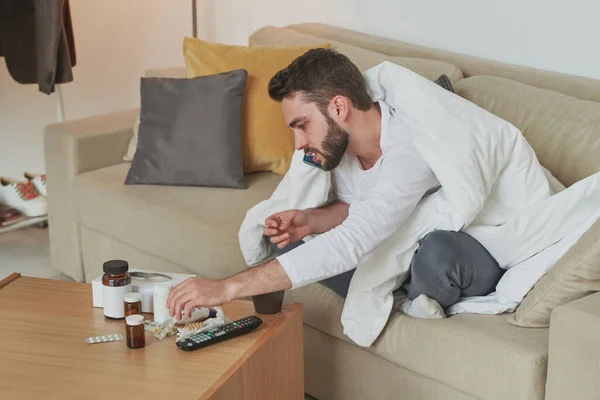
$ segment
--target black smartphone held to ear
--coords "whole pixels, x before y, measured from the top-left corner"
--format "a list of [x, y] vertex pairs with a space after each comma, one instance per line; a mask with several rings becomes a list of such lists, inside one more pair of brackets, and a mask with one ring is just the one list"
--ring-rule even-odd
[[322, 169], [322, 166], [320, 162], [315, 162], [313, 159], [314, 154], [312, 153], [306, 153], [303, 159], [304, 163], [317, 168]]

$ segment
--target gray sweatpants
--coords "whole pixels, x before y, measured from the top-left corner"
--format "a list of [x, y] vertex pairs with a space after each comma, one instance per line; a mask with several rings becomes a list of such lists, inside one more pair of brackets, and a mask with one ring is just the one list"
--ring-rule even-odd
[[[402, 287], [410, 300], [424, 294], [435, 300], [444, 308], [454, 304], [460, 297], [475, 296], [483, 296], [493, 292], [504, 271], [484, 247], [472, 237], [464, 232], [444, 231], [439, 230], [429, 233], [419, 241], [419, 246], [412, 257], [410, 278]], [[351, 279], [355, 270], [351, 270], [344, 273], [324, 280], [320, 283], [336, 292], [341, 297], [346, 298]], [[302, 240], [279, 250], [274, 243], [272, 246], [277, 255], [281, 255], [303, 244]]]

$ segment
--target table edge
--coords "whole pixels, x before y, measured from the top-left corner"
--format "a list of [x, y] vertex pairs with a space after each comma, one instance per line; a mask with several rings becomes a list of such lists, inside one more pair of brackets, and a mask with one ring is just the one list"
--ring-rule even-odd
[[14, 272], [5, 278], [0, 281], [0, 289], [6, 286], [17, 279], [21, 277], [21, 274], [19, 273]]
[[271, 335], [273, 331], [279, 328], [287, 319], [291, 317], [292, 313], [298, 309], [302, 312], [302, 304], [296, 303], [289, 306], [286, 310], [290, 310], [290, 313], [283, 318], [279, 319], [276, 323], [270, 326], [268, 331], [263, 334], [235, 363], [200, 397], [200, 400], [210, 399], [210, 398], [239, 368], [242, 365], [254, 354]]

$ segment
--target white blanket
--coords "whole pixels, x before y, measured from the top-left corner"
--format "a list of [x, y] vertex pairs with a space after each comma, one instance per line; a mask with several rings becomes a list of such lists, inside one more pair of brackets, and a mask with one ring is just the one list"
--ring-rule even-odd
[[[600, 203], [599, 173], [554, 196], [533, 150], [516, 127], [468, 101], [441, 88], [432, 82], [398, 65], [384, 62], [364, 73], [372, 100], [383, 100], [392, 107], [412, 133], [415, 145], [443, 186], [440, 190], [421, 201], [403, 226], [387, 240], [364, 257], [360, 262], [352, 279], [342, 314], [344, 333], [361, 346], [370, 346], [380, 333], [388, 319], [393, 303], [392, 291], [400, 286], [407, 277], [411, 260], [419, 239], [433, 230], [464, 230], [486, 247], [503, 268], [511, 269], [584, 226], [596, 212]], [[248, 266], [258, 265], [272, 257], [270, 246], [262, 235], [263, 220], [273, 213], [287, 209], [316, 207], [325, 204], [331, 193], [331, 175], [302, 163], [303, 151], [294, 154], [291, 167], [271, 198], [260, 203], [248, 212], [239, 233], [240, 245]], [[307, 275], [311, 276], [311, 266], [307, 266]]]

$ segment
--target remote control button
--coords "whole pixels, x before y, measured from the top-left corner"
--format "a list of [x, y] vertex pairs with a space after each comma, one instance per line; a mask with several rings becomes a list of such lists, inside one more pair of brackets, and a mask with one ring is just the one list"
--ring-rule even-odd
[[225, 334], [226, 333], [222, 331], [217, 333], [216, 332], [215, 336], [220, 336]]
[[187, 343], [188, 348], [189, 347], [193, 346], [193, 343]]

